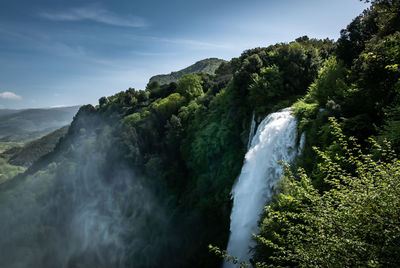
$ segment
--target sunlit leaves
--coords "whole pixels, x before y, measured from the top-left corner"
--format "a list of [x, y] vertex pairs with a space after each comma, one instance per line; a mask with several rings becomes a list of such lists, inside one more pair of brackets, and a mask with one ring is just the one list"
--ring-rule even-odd
[[[272, 206], [266, 208], [265, 216], [261, 224], [261, 237], [256, 255], [259, 259], [279, 265], [292, 264], [303, 266], [376, 266], [399, 265], [400, 259], [396, 256], [400, 248], [398, 242], [400, 238], [400, 162], [395, 157], [388, 144], [381, 146], [373, 142], [376, 149], [381, 155], [380, 159], [374, 159], [372, 155], [363, 153], [360, 147], [354, 138], [347, 138], [342, 132], [337, 122], [332, 120], [332, 132], [344, 153], [333, 157], [316, 149], [322, 160], [320, 168], [325, 175], [325, 181], [331, 186], [329, 190], [321, 193], [316, 190], [307, 175], [301, 171], [297, 174], [287, 172], [280, 186], [280, 192]], [[270, 252], [266, 260], [262, 252]]]

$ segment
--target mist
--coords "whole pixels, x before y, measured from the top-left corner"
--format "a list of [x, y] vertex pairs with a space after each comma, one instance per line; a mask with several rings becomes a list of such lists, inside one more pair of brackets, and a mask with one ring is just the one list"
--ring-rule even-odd
[[173, 266], [178, 260], [171, 257], [176, 255], [178, 237], [167, 203], [162, 200], [160, 190], [146, 178], [131, 168], [120, 158], [113, 139], [114, 128], [104, 123], [91, 119], [86, 122], [80, 122], [85, 128], [71, 127], [76, 132], [71, 140], [63, 142], [63, 151], [54, 157], [56, 161], [46, 164], [45, 168], [31, 174], [18, 178], [11, 185], [1, 185], [0, 190], [0, 250], [1, 254], [0, 267], [157, 267], [164, 261], [163, 267]]

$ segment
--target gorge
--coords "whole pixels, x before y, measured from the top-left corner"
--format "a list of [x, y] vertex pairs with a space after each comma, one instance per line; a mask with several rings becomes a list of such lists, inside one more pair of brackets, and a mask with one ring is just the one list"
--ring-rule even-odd
[[[399, 117], [400, 105], [400, 5], [398, 1], [371, 1], [371, 7], [354, 19], [341, 33], [337, 40], [311, 38], [302, 36], [290, 42], [249, 49], [229, 61], [201, 61], [203, 73], [175, 72], [161, 81], [155, 79], [142, 90], [131, 88], [100, 98], [98, 104], [82, 106], [51, 148], [33, 160], [17, 175], [0, 181], [0, 267], [14, 268], [37, 267], [49, 268], [116, 267], [235, 267], [239, 265], [225, 260], [228, 254], [255, 267], [363, 267], [368, 266], [399, 267], [400, 185], [400, 121]], [[285, 174], [280, 161], [293, 164]], [[218, 63], [212, 68], [203, 68], [206, 62]], [[259, 240], [252, 240], [252, 233], [259, 234]], [[27, 155], [32, 148], [28, 146], [22, 152]], [[42, 152], [39, 141], [34, 149]]]

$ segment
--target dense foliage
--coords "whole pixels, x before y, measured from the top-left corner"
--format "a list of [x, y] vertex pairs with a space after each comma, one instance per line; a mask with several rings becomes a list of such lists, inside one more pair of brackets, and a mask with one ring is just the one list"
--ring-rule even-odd
[[[109, 202], [120, 210], [118, 225], [126, 222], [119, 251], [124, 262], [117, 262], [122, 267], [140, 266], [187, 267], [219, 267], [222, 259], [208, 252], [208, 243], [225, 248], [229, 236], [230, 190], [240, 171], [245, 153], [251, 116], [254, 112], [258, 124], [268, 113], [292, 105], [299, 122], [299, 131], [306, 132], [307, 139], [303, 155], [293, 165], [302, 168], [300, 173], [286, 173], [274, 199], [260, 220], [260, 233], [253, 260], [268, 265], [337, 266], [344, 264], [358, 266], [399, 264], [394, 252], [398, 251], [398, 183], [399, 163], [392, 151], [375, 150], [373, 156], [363, 153], [359, 148], [369, 146], [365, 139], [374, 135], [379, 143], [389, 138], [396, 153], [400, 148], [400, 120], [399, 115], [400, 61], [399, 6], [397, 1], [377, 1], [342, 32], [338, 42], [301, 37], [292, 42], [244, 51], [241, 56], [228, 62], [219, 62], [214, 75], [205, 72], [180, 75], [178, 80], [168, 84], [151, 81], [144, 90], [129, 89], [108, 97], [100, 97], [98, 106], [86, 105], [80, 109], [65, 136], [59, 140], [54, 150], [29, 167], [25, 173], [0, 185], [0, 212], [10, 216], [9, 225], [19, 221], [7, 208], [23, 203], [36, 212], [32, 227], [22, 224], [23, 235], [14, 242], [23, 244], [22, 251], [33, 257], [31, 264], [45, 263], [56, 266], [58, 250], [45, 247], [44, 237], [48, 236], [53, 243], [64, 238], [71, 220], [76, 214], [79, 197], [89, 204], [99, 204], [91, 199], [97, 196], [117, 196], [117, 202]], [[107, 243], [98, 249], [74, 253], [66, 267], [78, 267], [92, 262], [115, 267], [116, 260], [103, 261], [97, 250], [111, 257], [114, 249]], [[359, 141], [354, 150], [347, 146], [345, 136], [356, 136]], [[137, 200], [150, 197], [152, 201], [147, 208]], [[328, 118], [337, 117], [332, 136]], [[43, 256], [32, 250], [32, 246], [47, 249]], [[4, 246], [11, 259], [19, 254]], [[34, 217], [29, 213], [20, 217]]]
[[9, 164], [20, 166], [27, 168], [43, 156], [51, 152], [54, 148], [58, 142], [60, 138], [64, 137], [68, 130], [68, 126], [65, 126], [42, 137], [38, 139], [23, 145], [22, 147], [15, 146], [7, 150], [0, 154], [0, 158], [5, 158]]
[[[174, 201], [174, 214], [182, 224], [184, 265], [193, 267], [218, 266], [221, 260], [208, 253], [207, 245], [211, 242], [224, 247], [229, 236], [230, 193], [232, 185], [240, 170], [247, 143], [251, 114], [255, 110], [260, 121], [267, 113], [287, 106], [294, 102], [299, 95], [304, 95], [310, 83], [314, 80], [321, 65], [333, 50], [333, 42], [329, 40], [317, 40], [304, 37], [295, 42], [245, 51], [241, 56], [223, 64], [216, 70], [216, 75], [200, 74], [185, 74], [177, 82], [162, 86], [151, 81], [144, 92], [131, 89], [107, 98], [103, 97], [99, 101], [99, 105], [94, 112], [103, 116], [120, 118], [119, 136], [123, 145], [123, 154], [128, 163], [162, 185], [165, 185]], [[195, 246], [192, 241], [197, 241]]]
[[[311, 84], [307, 94], [293, 105], [295, 113], [299, 120], [299, 130], [307, 133], [305, 151], [295, 164], [303, 169], [295, 175], [289, 172], [282, 181], [274, 199], [260, 220], [260, 233], [254, 255], [254, 260], [266, 265], [295, 266], [398, 266], [399, 238], [399, 218], [398, 203], [400, 199], [398, 193], [399, 181], [397, 153], [399, 153], [398, 124], [400, 73], [398, 68], [400, 47], [399, 22], [400, 6], [398, 1], [373, 1], [371, 7], [358, 17], [341, 33], [334, 56], [327, 59], [318, 74], [318, 78]], [[394, 151], [384, 149], [374, 142], [376, 149], [372, 148], [367, 140], [372, 135], [379, 142], [384, 144], [386, 139], [390, 140]], [[334, 130], [333, 135], [330, 130], [331, 122], [327, 119], [333, 116], [339, 120], [333, 122]], [[354, 143], [354, 138], [347, 140], [344, 136], [354, 136], [358, 138], [359, 144]], [[361, 148], [372, 150], [372, 155], [361, 152]], [[313, 150], [313, 146], [319, 146], [319, 150]]]
[[398, 194], [400, 189], [400, 163], [394, 151], [387, 147], [381, 147], [372, 140], [376, 148], [375, 156], [363, 153], [354, 138], [346, 138], [341, 131], [337, 122], [332, 120], [335, 142], [343, 153], [333, 157], [316, 149], [317, 153], [322, 160], [319, 168], [324, 175], [324, 182], [329, 185], [329, 190], [320, 193], [312, 184], [312, 179], [301, 169], [295, 175], [287, 169], [287, 174], [281, 179], [279, 191], [271, 205], [266, 208], [264, 218], [260, 224], [260, 233], [257, 237], [259, 244], [255, 256], [259, 261], [263, 261], [265, 266], [286, 266], [299, 265], [304, 267], [327, 266], [338, 264], [343, 267], [366, 266], [378, 267], [383, 266], [398, 266], [400, 262], [398, 257], [400, 233], [400, 198]]

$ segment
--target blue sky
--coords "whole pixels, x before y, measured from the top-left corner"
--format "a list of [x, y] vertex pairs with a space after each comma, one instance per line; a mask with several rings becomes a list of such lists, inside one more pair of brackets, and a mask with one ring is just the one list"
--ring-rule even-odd
[[300, 36], [307, 35], [314, 38], [323, 38], [338, 39], [340, 30], [344, 27], [368, 5], [356, 0], [220, 0], [185, 0], [164, 1], [154, 0], [141, 1], [125, 0], [112, 1], [40, 0], [0, 1], [0, 108], [50, 107], [90, 103], [95, 104], [101, 96], [108, 96], [131, 87], [143, 89], [152, 75], [179, 70], [205, 58], [216, 57], [228, 60], [239, 56], [243, 50], [255, 47], [266, 46], [279, 42], [289, 42]]

